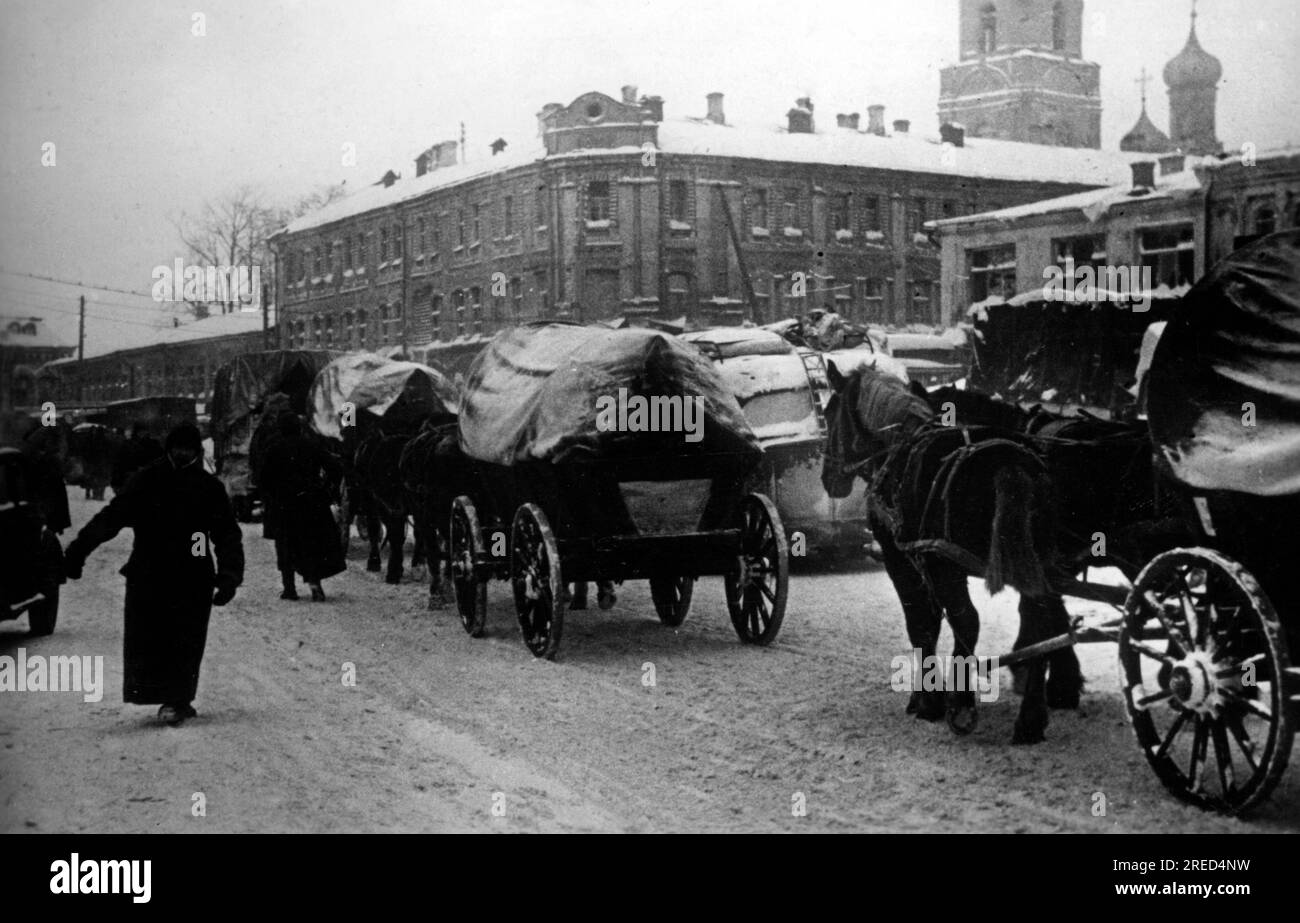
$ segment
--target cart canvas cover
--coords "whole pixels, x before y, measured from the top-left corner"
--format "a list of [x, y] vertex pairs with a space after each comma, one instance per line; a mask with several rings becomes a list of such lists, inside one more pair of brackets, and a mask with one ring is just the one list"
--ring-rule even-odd
[[640, 397], [701, 398], [702, 440], [688, 443], [681, 432], [643, 432], [636, 451], [647, 456], [663, 451], [687, 454], [758, 454], [761, 449], [734, 396], [711, 362], [693, 346], [660, 331], [550, 324], [508, 329], [497, 335], [471, 367], [461, 407], [460, 434], [463, 451], [476, 460], [507, 466], [531, 460], [562, 462], [573, 458], [605, 456], [628, 444], [626, 432], [604, 431], [598, 425], [599, 412], [612, 399]]
[[439, 371], [421, 363], [388, 359], [373, 353], [358, 353], [343, 356], [324, 367], [313, 384], [309, 398], [312, 426], [315, 431], [330, 438], [342, 439], [341, 419], [344, 403], [351, 403], [357, 411], [364, 410], [381, 419], [393, 411], [399, 415], [404, 409], [415, 415], [455, 415], [459, 399], [458, 389]]
[[254, 426], [254, 416], [259, 413], [266, 399], [276, 392], [288, 393], [292, 409], [299, 413], [306, 413], [306, 395], [320, 368], [340, 353], [318, 350], [278, 350], [241, 355], [218, 370], [214, 384], [214, 392], [211, 410], [211, 429], [218, 458], [232, 453], [247, 454]]
[[1267, 496], [1300, 494], [1300, 231], [1292, 230], [1262, 238], [1221, 261], [1187, 294], [1182, 308], [1168, 324], [1155, 351], [1149, 375], [1149, 421], [1154, 442], [1180, 482], [1199, 489], [1236, 491]]

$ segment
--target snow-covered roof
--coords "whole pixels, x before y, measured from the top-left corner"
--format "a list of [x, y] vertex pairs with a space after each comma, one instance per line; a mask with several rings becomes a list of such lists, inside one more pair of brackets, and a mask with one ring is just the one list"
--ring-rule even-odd
[[[159, 326], [153, 329], [141, 324], [128, 328], [125, 335], [108, 340], [87, 336], [86, 358], [92, 358], [126, 350], [157, 345], [172, 345], [197, 340], [262, 331], [262, 315], [260, 311], [244, 311], [212, 316], [176, 326]], [[53, 361], [47, 365], [56, 365], [76, 361], [75, 356]]]
[[[1150, 155], [1041, 145], [966, 136], [963, 147], [942, 143], [938, 137], [909, 132], [883, 136], [849, 128], [825, 127], [814, 133], [792, 133], [780, 124], [717, 124], [706, 119], [666, 119], [658, 124], [658, 150], [661, 154], [727, 157], [789, 163], [814, 163], [872, 169], [940, 174], [971, 178], [1107, 186], [1123, 182], [1129, 175], [1129, 162]], [[391, 186], [371, 185], [286, 225], [285, 232], [296, 233], [415, 199], [435, 189], [448, 188], [486, 175], [546, 160], [555, 161], [593, 156], [624, 156], [642, 153], [636, 146], [576, 150], [548, 157], [540, 143], [484, 159], [441, 167], [422, 175], [397, 179]]]

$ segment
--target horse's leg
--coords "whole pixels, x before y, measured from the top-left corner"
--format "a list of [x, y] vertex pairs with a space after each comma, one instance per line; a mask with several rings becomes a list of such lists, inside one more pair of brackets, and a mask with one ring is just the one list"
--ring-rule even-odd
[[[1046, 683], [1047, 661], [1045, 657], [1036, 657], [1026, 662], [1025, 675], [1025, 689], [1019, 713], [1015, 723], [1012, 740], [1013, 744], [1029, 744], [1043, 741], [1049, 718], [1045, 692]], [[1022, 599], [1021, 612], [1022, 619], [1021, 636], [1027, 645], [1046, 640], [1047, 636], [1044, 626], [1047, 621], [1044, 611], [1044, 599]]]
[[971, 733], [975, 729], [978, 719], [976, 707], [975, 682], [979, 672], [975, 658], [980, 628], [979, 614], [969, 597], [966, 571], [951, 562], [930, 556], [930, 571], [938, 600], [945, 611], [953, 637], [953, 663], [947, 679], [948, 688], [945, 698], [947, 723], [955, 733], [963, 735]]
[[[1048, 676], [1045, 695], [1048, 707], [1058, 709], [1077, 709], [1084, 683], [1075, 647], [1071, 646], [1052, 653], [1048, 659]], [[1060, 596], [1043, 598], [1044, 630], [1047, 637], [1053, 637], [1068, 633], [1070, 629], [1070, 617]]]
[[444, 574], [444, 564], [447, 554], [440, 529], [437, 525], [437, 521], [429, 510], [424, 516], [429, 570], [429, 590], [428, 609], [433, 610], [445, 609], [449, 603]]
[[944, 704], [942, 690], [927, 690], [917, 687], [917, 680], [924, 677], [926, 667], [933, 662], [942, 619], [931, 597], [922, 574], [915, 565], [896, 545], [893, 538], [881, 524], [872, 522], [872, 530], [881, 548], [884, 564], [903, 608], [907, 634], [913, 648], [914, 681], [906, 712], [928, 721], [936, 721], [944, 716]]
[[572, 590], [569, 604], [568, 606], [569, 610], [584, 610], [587, 608], [588, 584], [585, 580], [572, 583]]
[[404, 563], [404, 546], [406, 535], [406, 526], [405, 517], [400, 511], [396, 513], [389, 510], [386, 514], [386, 531], [389, 544], [389, 556], [385, 581], [390, 584], [399, 584], [402, 576]]
[[379, 511], [373, 495], [366, 495], [363, 504], [361, 514], [365, 523], [369, 549], [366, 568], [367, 572], [378, 572], [382, 569], [381, 548], [383, 533]]

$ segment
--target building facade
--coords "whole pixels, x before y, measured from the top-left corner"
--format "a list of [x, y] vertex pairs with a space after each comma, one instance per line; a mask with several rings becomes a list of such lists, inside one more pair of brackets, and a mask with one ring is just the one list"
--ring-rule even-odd
[[809, 99], [798, 100], [781, 125], [739, 126], [726, 120], [722, 94], [710, 94], [701, 118], [665, 119], [663, 100], [625, 87], [619, 99], [592, 91], [565, 105], [550, 103], [539, 114], [540, 147], [520, 152], [503, 151], [473, 162], [457, 162], [454, 144], [436, 145], [418, 157], [414, 176], [403, 181], [390, 171], [383, 181], [291, 224], [273, 238], [282, 347], [369, 348], [462, 340], [489, 335], [501, 326], [547, 317], [587, 321], [634, 316], [681, 319], [703, 324], [769, 321], [827, 303], [852, 319], [889, 324], [938, 323], [939, 253], [923, 229], [928, 221], [1110, 184], [1128, 172], [1122, 155], [989, 140], [968, 141], [960, 130], [946, 127], [939, 137], [923, 137], [901, 119], [886, 130], [883, 107], [872, 106], [865, 127], [856, 113], [836, 115], [833, 127], [820, 122]]
[[961, 0], [959, 19], [960, 42], [959, 61], [940, 70], [939, 122], [965, 125], [969, 136], [1069, 147], [1101, 148], [1100, 67], [1082, 58], [1083, 0]]
[[1291, 149], [1252, 156], [1196, 157], [1174, 154], [1134, 164], [1131, 183], [995, 212], [934, 223], [942, 251], [942, 314], [947, 324], [963, 320], [972, 307], [1009, 300], [1014, 295], [1044, 288], [1051, 266], [1065, 270], [1067, 258], [1075, 268], [1134, 267], [1150, 269], [1152, 289], [1185, 290], [1222, 258], [1261, 235], [1300, 226], [1300, 151]]
[[0, 412], [39, 406], [38, 377], [41, 367], [51, 361], [71, 355], [76, 347], [59, 344], [42, 318], [37, 317], [0, 318]]
[[43, 365], [36, 378], [41, 401], [50, 400], [62, 405], [88, 405], [142, 397], [192, 397], [205, 406], [211, 400], [215, 372], [221, 365], [244, 353], [260, 351], [277, 340], [274, 329], [264, 333], [260, 314], [247, 312], [215, 316], [161, 332], [156, 343], [83, 359], [65, 358]]

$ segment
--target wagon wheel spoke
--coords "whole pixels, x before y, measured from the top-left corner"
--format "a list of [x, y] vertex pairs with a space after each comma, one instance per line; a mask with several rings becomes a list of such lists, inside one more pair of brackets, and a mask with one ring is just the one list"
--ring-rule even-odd
[[1259, 766], [1255, 758], [1254, 753], [1256, 746], [1241, 723], [1239, 716], [1230, 714], [1226, 718], [1226, 724], [1236, 742], [1252, 772], [1258, 772]]
[[1171, 746], [1184, 725], [1188, 719], [1191, 713], [1184, 711], [1180, 711], [1163, 740], [1160, 746], [1154, 755], [1156, 759], [1160, 759], [1166, 756]]
[[774, 606], [776, 601], [774, 592], [766, 583], [761, 581], [754, 584], [760, 592], [767, 598], [768, 602]]
[[1144, 642], [1138, 641], [1131, 638], [1128, 641], [1128, 646], [1147, 657], [1166, 665], [1173, 666], [1177, 661], [1168, 654], [1150, 646]]
[[1271, 723], [1274, 717], [1273, 712], [1259, 704], [1256, 700], [1247, 698], [1231, 688], [1221, 690], [1230, 699], [1233, 704], [1242, 708]]
[[1207, 618], [1197, 610], [1195, 603], [1186, 586], [1184, 577], [1178, 590], [1178, 598], [1184, 621], [1190, 631], [1193, 647], [1188, 650], [1203, 648]]
[[1224, 724], [1222, 720], [1212, 720], [1212, 734], [1221, 788], [1226, 799], [1236, 790], [1235, 773]]
[[[1194, 714], [1192, 719], [1195, 729], [1193, 734], [1192, 749], [1187, 779], [1189, 787], [1194, 791], [1198, 791], [1202, 788], [1198, 772], [1198, 763], [1201, 763], [1205, 755], [1205, 748], [1207, 737], [1207, 727], [1199, 714]], [[1201, 769], [1205, 768], [1202, 763]]]
[[1166, 689], [1161, 691], [1144, 696], [1136, 700], [1137, 707], [1145, 709], [1162, 701], [1167, 700], [1173, 697], [1172, 691]]
[[1150, 612], [1159, 620], [1165, 631], [1168, 638], [1176, 644], [1184, 651], [1190, 650], [1191, 646], [1188, 642], [1180, 627], [1173, 622], [1166, 613], [1163, 604], [1148, 590], [1141, 594], [1140, 598]]

